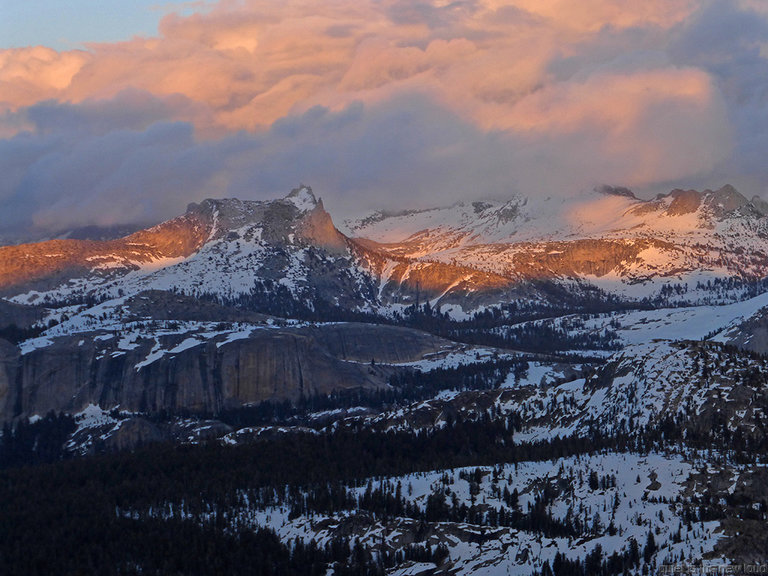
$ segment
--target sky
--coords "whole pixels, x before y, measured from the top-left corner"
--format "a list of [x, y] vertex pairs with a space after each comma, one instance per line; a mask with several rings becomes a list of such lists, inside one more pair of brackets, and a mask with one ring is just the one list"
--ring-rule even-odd
[[604, 184], [630, 187], [642, 198], [677, 188], [717, 188], [729, 182], [747, 196], [768, 196], [768, 2], [757, 0], [297, 0], [217, 0], [193, 2], [77, 0], [0, 0], [0, 238], [11, 238], [20, 231], [56, 231], [78, 226], [152, 222], [182, 214], [187, 204], [212, 196], [259, 200], [282, 196], [301, 183], [311, 185], [333, 215], [340, 218], [376, 209], [397, 210], [520, 195], [571, 196]]

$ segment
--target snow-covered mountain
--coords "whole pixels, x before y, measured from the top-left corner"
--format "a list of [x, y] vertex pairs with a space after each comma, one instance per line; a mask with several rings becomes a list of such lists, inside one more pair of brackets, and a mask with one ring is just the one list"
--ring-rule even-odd
[[168, 290], [194, 296], [208, 296], [227, 301], [256, 297], [292, 300], [311, 309], [318, 305], [369, 312], [400, 309], [420, 300], [439, 299], [472, 309], [480, 305], [499, 302], [526, 293], [507, 278], [472, 268], [390, 255], [341, 234], [334, 226], [329, 214], [307, 186], [292, 191], [285, 199], [266, 202], [245, 202], [233, 199], [209, 200], [190, 207], [184, 216], [116, 241], [104, 242], [61, 240], [0, 248], [0, 293], [16, 303], [56, 305], [82, 301], [98, 301], [148, 290]]
[[729, 185], [714, 192], [676, 191], [649, 201], [638, 200], [629, 190], [608, 188], [567, 199], [515, 198], [505, 202], [460, 203], [450, 207], [393, 214], [380, 213], [345, 224], [346, 235], [337, 230], [323, 203], [304, 185], [282, 199], [265, 202], [210, 200], [190, 206], [183, 216], [115, 241], [58, 240], [34, 244], [0, 247], [0, 294], [17, 303], [56, 305], [113, 298], [149, 290], [169, 290], [197, 297], [204, 296], [230, 302], [250, 298], [296, 301], [306, 308], [327, 307], [388, 315], [425, 300], [457, 318], [510, 301], [533, 303], [578, 300], [580, 291], [597, 288], [625, 299], [662, 298], [667, 302], [696, 303], [731, 301], [755, 294], [754, 282], [764, 278], [768, 262], [768, 219], [764, 204], [756, 198], [750, 202]]
[[444, 208], [398, 213], [379, 212], [364, 218], [345, 222], [348, 234], [372, 241], [368, 244], [388, 254], [424, 261], [434, 261], [463, 265], [518, 280], [553, 279], [577, 279], [589, 282], [610, 291], [636, 297], [654, 294], [665, 284], [681, 284], [693, 289], [699, 284], [719, 278], [737, 278], [748, 281], [764, 278], [768, 262], [768, 221], [765, 203], [758, 198], [749, 201], [730, 185], [715, 191], [676, 190], [651, 200], [640, 200], [628, 189], [609, 187], [567, 198], [514, 198], [505, 202], [482, 202], [460, 203]]

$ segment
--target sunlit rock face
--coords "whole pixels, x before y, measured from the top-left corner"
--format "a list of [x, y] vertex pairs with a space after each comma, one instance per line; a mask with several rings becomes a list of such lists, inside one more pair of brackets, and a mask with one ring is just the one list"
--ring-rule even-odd
[[555, 242], [527, 245], [514, 255], [509, 269], [510, 273], [529, 278], [545, 278], [555, 276], [577, 277], [587, 275], [601, 277], [614, 272], [621, 274], [632, 266], [642, 262], [642, 253], [648, 250], [673, 251], [675, 246], [670, 243], [648, 239], [630, 240], [616, 240], [585, 239], [568, 242]]
[[348, 244], [347, 240], [335, 227], [330, 215], [324, 208], [321, 200], [319, 200], [315, 207], [306, 213], [302, 218], [297, 227], [297, 231], [300, 237], [316, 247], [324, 249], [333, 254], [340, 255], [346, 251]]
[[50, 288], [79, 275], [92, 274], [102, 276], [135, 270], [145, 266], [161, 266], [164, 261], [186, 257], [198, 250], [209, 237], [212, 224], [210, 214], [195, 207], [184, 215], [151, 228], [139, 231], [123, 238], [104, 242], [84, 240], [55, 240], [39, 243], [0, 247], [0, 294], [9, 294], [31, 288], [40, 289]]
[[698, 209], [701, 204], [701, 194], [694, 190], [682, 191], [684, 190], [675, 190], [670, 193], [670, 195], [673, 199], [667, 209], [667, 215], [673, 216], [686, 214], [694, 212]]
[[[185, 215], [118, 240], [104, 242], [64, 240], [0, 248], [0, 293], [20, 304], [61, 304], [84, 300], [99, 301], [149, 290], [169, 290], [176, 293], [235, 302], [254, 298], [291, 299], [312, 310], [318, 305], [386, 314], [416, 304], [446, 305], [466, 313], [503, 302], [538, 299], [542, 282], [597, 283], [601, 289], [625, 291], [631, 286], [635, 298], [651, 295], [659, 282], [693, 284], [713, 278], [737, 278], [746, 282], [764, 277], [768, 268], [768, 221], [759, 202], [750, 201], [729, 185], [715, 191], [676, 190], [649, 200], [640, 200], [629, 189], [606, 187], [572, 198], [513, 198], [508, 201], [459, 203], [446, 208], [375, 214], [345, 223], [340, 232], [322, 203], [307, 186], [301, 186], [275, 201], [208, 200], [190, 205]], [[644, 294], [638, 287], [650, 282]]]

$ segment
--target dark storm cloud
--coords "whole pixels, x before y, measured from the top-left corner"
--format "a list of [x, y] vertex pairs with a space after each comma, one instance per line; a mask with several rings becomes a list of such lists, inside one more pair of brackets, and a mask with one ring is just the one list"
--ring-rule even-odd
[[[450, 202], [463, 195], [453, 190], [496, 196], [511, 193], [514, 183], [505, 165], [509, 160], [499, 136], [482, 132], [422, 98], [399, 99], [376, 108], [355, 104], [336, 114], [320, 107], [276, 123], [266, 134], [241, 133], [210, 141], [196, 141], [191, 124], [158, 122], [144, 129], [121, 128], [107, 132], [101, 123], [87, 131], [71, 118], [94, 117], [90, 111], [45, 104], [45, 117], [57, 119], [45, 135], [25, 133], [0, 143], [0, 170], [8, 176], [0, 183], [0, 199], [12, 209], [3, 211], [0, 226], [8, 230], [19, 224], [44, 228], [116, 223], [173, 217], [183, 211], [187, 203], [209, 197], [235, 196], [245, 199], [267, 199], [284, 194], [301, 181], [312, 185], [325, 197], [328, 208], [340, 214], [368, 206], [412, 206], [421, 202]], [[124, 110], [123, 118], [134, 117]]]
[[[0, 171], [13, 170], [16, 177], [0, 183], [0, 197], [12, 210], [3, 211], [2, 226], [10, 227], [17, 223], [33, 223], [35, 227], [51, 228], [90, 224], [108, 225], [123, 222], [145, 221], [155, 214], [167, 214], [178, 207], [179, 196], [199, 184], [199, 180], [212, 171], [212, 166], [200, 149], [195, 146], [191, 126], [179, 123], [157, 123], [142, 131], [118, 130], [97, 134], [80, 131], [60, 132], [34, 138], [35, 142], [26, 134], [3, 143], [0, 149]], [[2, 153], [2, 151], [24, 149], [24, 155]]]
[[79, 105], [69, 105], [54, 101], [43, 102], [26, 109], [25, 117], [38, 134], [61, 132], [62, 133], [82, 131], [93, 134], [102, 134], [123, 129], [142, 129], [172, 116], [172, 110], [185, 106], [186, 102], [183, 97], [161, 99], [137, 90], [126, 89], [111, 99], [87, 101]]
[[667, 51], [672, 62], [678, 65], [694, 66], [706, 71], [715, 78], [726, 102], [733, 131], [734, 151], [727, 161], [713, 168], [712, 179], [719, 182], [730, 181], [740, 186], [745, 193], [766, 195], [768, 191], [768, 165], [765, 161], [765, 151], [768, 146], [768, 60], [764, 57], [768, 45], [768, 13], [759, 13], [748, 7], [731, 2], [716, 1], [705, 4], [703, 8], [678, 28], [673, 36]]

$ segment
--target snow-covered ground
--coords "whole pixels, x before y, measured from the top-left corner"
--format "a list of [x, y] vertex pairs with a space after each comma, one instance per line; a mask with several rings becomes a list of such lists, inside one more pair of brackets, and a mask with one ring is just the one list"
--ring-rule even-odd
[[[681, 558], [698, 560], [711, 551], [722, 536], [718, 522], [687, 523], [683, 520], [681, 501], [694, 466], [678, 457], [655, 454], [645, 455], [606, 453], [546, 461], [444, 470], [371, 480], [351, 490], [361, 498], [370, 484], [375, 489], [387, 484], [393, 494], [397, 489], [409, 501], [423, 510], [429, 495], [443, 492], [449, 504], [454, 497], [463, 503], [475, 502], [485, 512], [505, 506], [503, 492], [519, 491], [519, 510], [526, 512], [542, 494], [546, 484], [555, 495], [547, 509], [553, 517], [561, 521], [579, 522], [585, 526], [585, 535], [579, 538], [555, 537], [518, 529], [474, 524], [442, 522], [434, 524], [424, 544], [435, 545], [439, 542], [448, 545], [452, 574], [500, 576], [508, 574], [529, 574], [547, 561], [551, 564], [558, 552], [570, 559], [582, 559], [600, 545], [605, 555], [627, 551], [631, 537], [636, 540], [642, 552], [651, 531], [658, 549], [653, 559], [653, 566], [678, 562]], [[322, 547], [347, 523], [352, 511], [329, 516], [315, 515], [289, 519], [288, 510], [276, 507], [263, 510], [243, 510], [240, 517], [253, 525], [272, 527], [286, 542], [298, 537], [307, 541], [313, 539]], [[418, 522], [405, 518], [391, 519], [385, 524], [363, 515], [358, 522], [357, 538], [367, 545], [396, 547], [405, 533], [415, 532]], [[590, 487], [589, 476], [593, 472], [597, 475], [599, 487]], [[722, 559], [708, 559], [712, 563], [728, 563]], [[469, 483], [479, 476], [482, 480], [474, 486]], [[395, 570], [390, 574], [409, 574]]]
[[747, 320], [761, 313], [768, 305], [768, 293], [763, 293], [753, 298], [729, 304], [643, 310], [597, 314], [577, 314], [532, 321], [494, 329], [495, 333], [502, 334], [529, 326], [547, 326], [566, 332], [570, 337], [578, 338], [580, 334], [589, 335], [601, 335], [607, 332], [614, 336], [622, 347], [643, 344], [658, 340], [676, 341], [681, 340], [701, 340], [706, 338], [719, 342], [726, 342], [728, 332]]

